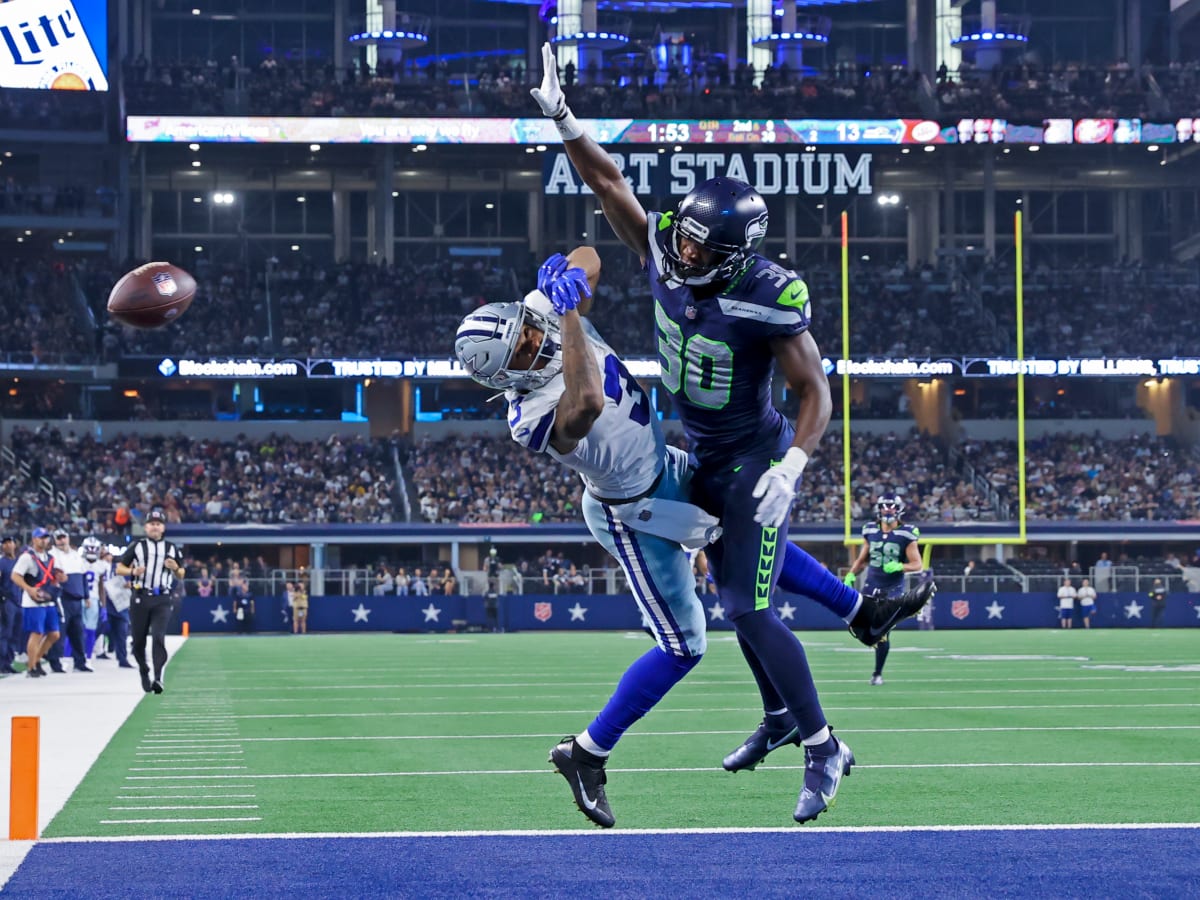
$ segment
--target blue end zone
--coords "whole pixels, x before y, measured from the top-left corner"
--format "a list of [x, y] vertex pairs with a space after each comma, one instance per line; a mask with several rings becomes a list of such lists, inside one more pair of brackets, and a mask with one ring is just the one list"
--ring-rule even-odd
[[1192, 895], [1200, 881], [1200, 855], [1194, 852], [1199, 831], [1185, 828], [1129, 829], [836, 832], [799, 829], [794, 832], [671, 834], [603, 832], [519, 836], [245, 839], [37, 844], [1, 894], [14, 897], [113, 897], [182, 896], [204, 898], [299, 896], [456, 898], [478, 896], [643, 898], [665, 894], [685, 897], [783, 897], [811, 892], [834, 897], [907, 897], [1036, 896], [1093, 898], [1110, 896], [1175, 898]]

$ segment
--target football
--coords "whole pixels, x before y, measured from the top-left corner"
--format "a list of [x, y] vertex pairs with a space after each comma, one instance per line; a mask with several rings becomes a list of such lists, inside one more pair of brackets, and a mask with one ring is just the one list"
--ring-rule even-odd
[[154, 329], [163, 327], [179, 319], [192, 303], [196, 289], [195, 279], [184, 270], [167, 262], [149, 262], [124, 275], [113, 287], [107, 302], [109, 316], [124, 325], [141, 329]]

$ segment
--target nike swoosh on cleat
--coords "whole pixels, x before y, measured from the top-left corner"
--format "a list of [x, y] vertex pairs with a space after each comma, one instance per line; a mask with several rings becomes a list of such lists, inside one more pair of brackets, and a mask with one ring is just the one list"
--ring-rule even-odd
[[594, 800], [588, 797], [581, 778], [577, 773], [577, 780], [580, 789], [581, 803], [590, 811], [595, 810], [598, 804], [598, 800]]
[[768, 738], [766, 746], [767, 751], [770, 752], [787, 743], [791, 742], [798, 733], [798, 728], [793, 728], [790, 732], [777, 742], [773, 742]]

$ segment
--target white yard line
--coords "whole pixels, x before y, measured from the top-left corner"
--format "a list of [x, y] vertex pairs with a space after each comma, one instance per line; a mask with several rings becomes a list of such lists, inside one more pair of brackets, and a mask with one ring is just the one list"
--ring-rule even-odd
[[[866, 734], [927, 734], [950, 733], [1029, 732], [1178, 731], [1200, 730], [1200, 725], [1080, 725], [1076, 726], [1014, 726], [907, 728], [853, 728], [839, 729], [838, 733], [843, 735]], [[359, 735], [263, 737], [242, 739], [247, 743], [359, 741], [453, 741], [522, 739], [554, 739], [558, 733], [542, 732], [541, 733], [429, 735]], [[624, 739], [644, 737], [680, 737], [744, 735], [745, 730], [638, 731], [627, 734]]]
[[149, 824], [165, 824], [211, 822], [215, 823], [222, 822], [245, 822], [262, 821], [262, 817], [216, 817], [214, 818], [147, 818], [125, 819], [108, 819], [100, 820], [99, 824], [106, 825]]
[[[1132, 761], [1013, 762], [947, 763], [912, 764], [908, 763], [856, 765], [854, 770], [893, 769], [974, 769], [997, 768], [1077, 768], [1092, 769], [1102, 767], [1200, 767], [1200, 761], [1181, 760], [1152, 762]], [[471, 776], [490, 777], [506, 775], [522, 776], [556, 774], [552, 768], [495, 770], [474, 769], [470, 770], [315, 773], [276, 773], [247, 774], [244, 778], [265, 780], [288, 779], [354, 778], [387, 778], [456, 777]], [[693, 767], [609, 768], [610, 772], [624, 774], [699, 773], [727, 777], [723, 771], [712, 766]], [[804, 765], [772, 765], [772, 771], [803, 771]], [[174, 777], [199, 781], [223, 776], [194, 775]], [[128, 780], [157, 780], [164, 776], [127, 776]]]
[[[240, 720], [314, 719], [345, 718], [435, 718], [528, 715], [594, 715], [594, 709], [514, 709], [501, 710], [358, 712], [247, 714], [234, 716]], [[1200, 708], [1200, 703], [1146, 703], [1133, 702], [1125, 704], [1036, 704], [925, 706], [825, 706], [826, 711], [848, 712], [877, 711], [982, 711], [1049, 709], [1136, 709], [1159, 708]], [[667, 708], [655, 709], [655, 715], [727, 712], [746, 712], [744, 707]]]

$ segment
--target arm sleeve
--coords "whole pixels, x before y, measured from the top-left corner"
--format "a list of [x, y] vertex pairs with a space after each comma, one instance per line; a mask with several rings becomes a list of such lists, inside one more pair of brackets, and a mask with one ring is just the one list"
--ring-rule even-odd
[[129, 545], [119, 560], [120, 563], [128, 567], [132, 567], [136, 561], [135, 551], [139, 544], [135, 542]]

